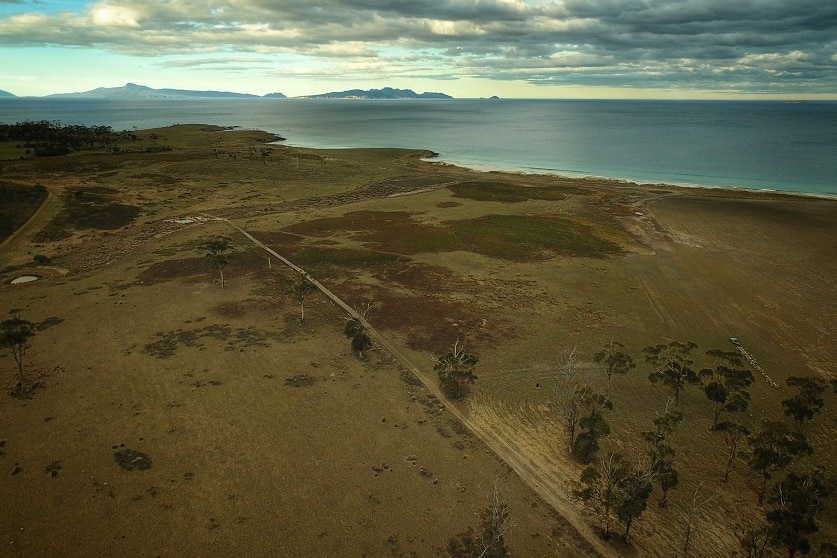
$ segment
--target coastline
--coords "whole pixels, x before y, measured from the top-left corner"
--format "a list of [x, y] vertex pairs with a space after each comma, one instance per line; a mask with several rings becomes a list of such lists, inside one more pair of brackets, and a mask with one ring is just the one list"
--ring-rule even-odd
[[424, 159], [429, 162], [444, 165], [449, 165], [485, 173], [495, 173], [522, 176], [530, 175], [586, 181], [603, 181], [618, 185], [619, 184], [642, 187], [659, 187], [736, 192], [756, 194], [783, 195], [787, 196], [831, 200], [837, 201], [837, 193], [822, 193], [791, 191], [772, 188], [761, 188], [732, 185], [718, 185], [697, 183], [669, 181], [663, 182], [651, 182], [627, 177], [601, 176], [592, 174], [576, 173], [546, 169], [534, 169], [476, 163], [461, 162], [454, 159], [446, 159], [441, 154], [435, 154]]
[[34, 99], [0, 104], [0, 121], [53, 120], [74, 124], [109, 125], [118, 130], [164, 127], [176, 122], [196, 122], [224, 126], [232, 124], [265, 130], [290, 139], [289, 145], [324, 149], [373, 147], [424, 148], [439, 152], [442, 159], [464, 167], [577, 177], [601, 177], [638, 183], [773, 190], [837, 197], [837, 162], [832, 155], [837, 146], [832, 130], [837, 123], [837, 103], [794, 104], [762, 102], [702, 102], [507, 100], [489, 102], [461, 99], [442, 103], [427, 101], [394, 102], [362, 100], [341, 103], [328, 100], [236, 101], [211, 100], [181, 101], [50, 101]]

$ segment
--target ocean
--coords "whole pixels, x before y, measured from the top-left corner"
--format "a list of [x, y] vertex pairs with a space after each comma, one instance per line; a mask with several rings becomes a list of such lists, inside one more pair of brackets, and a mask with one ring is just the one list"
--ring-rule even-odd
[[340, 100], [308, 99], [87, 100], [17, 98], [0, 100], [0, 122], [11, 123], [26, 120], [58, 121], [64, 124], [108, 125], [117, 130], [197, 123], [260, 129], [283, 136], [288, 145], [318, 148], [395, 147], [426, 149], [438, 153], [441, 161], [479, 169], [604, 177], [637, 182], [775, 190], [837, 197], [837, 102], [590, 100]]

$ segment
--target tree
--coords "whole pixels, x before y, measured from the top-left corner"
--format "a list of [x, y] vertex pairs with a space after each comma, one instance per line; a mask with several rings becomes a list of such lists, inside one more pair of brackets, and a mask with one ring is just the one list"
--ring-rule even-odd
[[735, 525], [734, 534], [746, 558], [765, 558], [770, 536], [768, 525], [761, 522], [757, 522], [750, 520]]
[[647, 508], [647, 503], [653, 489], [652, 483], [655, 473], [652, 467], [637, 467], [631, 466], [629, 470], [618, 487], [618, 504], [616, 510], [617, 517], [625, 527], [623, 537], [625, 543], [630, 543], [630, 530], [634, 521], [638, 519]]
[[436, 357], [434, 369], [437, 373], [442, 391], [450, 398], [457, 400], [462, 399], [468, 394], [468, 384], [472, 384], [479, 378], [472, 372], [478, 361], [476, 356], [465, 351], [459, 344], [458, 339], [446, 354]]
[[594, 361], [600, 364], [606, 375], [609, 382], [613, 375], [625, 375], [636, 366], [631, 356], [622, 350], [625, 348], [623, 344], [617, 341], [612, 341], [607, 345], [594, 355]]
[[581, 430], [573, 444], [571, 452], [584, 463], [589, 463], [599, 449], [598, 440], [610, 434], [611, 430], [602, 413], [606, 410], [612, 410], [614, 404], [607, 397], [591, 390], [586, 390], [581, 403], [585, 414], [580, 418], [578, 425]]
[[352, 349], [360, 359], [364, 359], [364, 351], [371, 349], [373, 345], [372, 340], [366, 331], [366, 316], [370, 310], [374, 307], [374, 303], [370, 301], [359, 307], [356, 305], [354, 314], [347, 315], [344, 330], [344, 334], [350, 339]]
[[758, 506], [763, 504], [768, 481], [774, 473], [786, 469], [798, 457], [812, 454], [813, 450], [802, 433], [791, 431], [784, 422], [766, 420], [761, 423], [759, 430], [747, 438], [751, 449], [747, 459], [748, 467], [762, 477], [758, 495]]
[[629, 542], [631, 525], [640, 517], [647, 507], [647, 502], [652, 490], [653, 471], [648, 467], [636, 467], [621, 454], [615, 452], [599, 458], [597, 465], [588, 467], [583, 470], [580, 479], [573, 491], [573, 496], [579, 500], [602, 521], [604, 539], [610, 538], [610, 525], [615, 516], [625, 527], [623, 535], [625, 542]]
[[698, 347], [694, 342], [680, 342], [675, 340], [667, 344], [660, 344], [647, 347], [643, 350], [646, 354], [645, 360], [654, 367], [654, 371], [649, 374], [649, 380], [654, 384], [661, 383], [673, 392], [675, 406], [679, 406], [681, 392], [687, 385], [697, 385], [701, 383], [698, 374], [691, 369], [694, 362], [691, 357], [691, 352]]
[[26, 352], [30, 347], [29, 341], [35, 334], [35, 325], [31, 322], [20, 317], [20, 309], [14, 309], [9, 312], [13, 317], [0, 322], [0, 345], [5, 347], [10, 351], [17, 366], [18, 378], [18, 385], [16, 389], [17, 394], [22, 394], [26, 392], [26, 379], [24, 373], [24, 357]]
[[590, 511], [599, 517], [602, 523], [603, 535], [606, 540], [610, 538], [610, 527], [614, 512], [619, 504], [618, 488], [630, 471], [630, 463], [619, 453], [611, 453], [599, 458], [597, 467], [589, 466], [582, 471], [580, 479], [572, 493], [574, 498], [580, 499]]
[[746, 390], [755, 380], [750, 371], [731, 367], [721, 364], [712, 369], [704, 369], [700, 371], [700, 376], [709, 380], [704, 386], [704, 392], [706, 396], [713, 404], [713, 419], [711, 430], [715, 430], [723, 412], [743, 412], [749, 407], [750, 395]]
[[300, 320], [301, 324], [304, 324], [304, 303], [306, 295], [310, 292], [316, 290], [316, 287], [307, 276], [302, 275], [290, 286], [290, 291], [300, 306]]
[[820, 467], [803, 474], [789, 473], [785, 479], [774, 485], [769, 502], [775, 507], [766, 514], [769, 527], [769, 536], [772, 543], [785, 548], [788, 552], [788, 558], [794, 558], [797, 551], [807, 555], [811, 547], [807, 536], [818, 531], [817, 515], [824, 507], [824, 501], [828, 496], [834, 484]]
[[691, 547], [691, 543], [695, 532], [695, 517], [700, 509], [717, 498], [718, 494], [714, 493], [709, 496], [705, 497], [700, 496], [702, 484], [695, 489], [692, 500], [688, 506], [682, 514], [684, 525], [684, 536], [683, 557], [687, 558]]
[[741, 443], [750, 433], [747, 427], [739, 423], [732, 421], [725, 421], [718, 424], [715, 429], [723, 434], [724, 439], [727, 450], [725, 468], [723, 478], [723, 482], [728, 482], [729, 475], [734, 465], [735, 460], [739, 453], [738, 449]]
[[654, 430], [642, 432], [642, 437], [649, 445], [648, 457], [652, 460], [650, 467], [662, 491], [662, 496], [659, 507], [667, 507], [667, 497], [669, 490], [676, 488], [679, 483], [679, 472], [674, 468], [675, 458], [675, 450], [665, 442], [669, 436], [683, 419], [683, 413], [678, 410], [669, 411], [667, 410], [653, 419]]
[[228, 237], [218, 236], [216, 238], [206, 241], [200, 245], [201, 249], [206, 251], [205, 258], [209, 261], [212, 268], [218, 270], [220, 278], [221, 287], [224, 288], [225, 286], [223, 271], [223, 267], [229, 263], [229, 256], [225, 253], [232, 249], [231, 241]]
[[826, 388], [825, 380], [815, 377], [789, 377], [786, 381], [788, 387], [797, 387], [798, 393], [790, 398], [783, 400], [784, 414], [794, 419], [797, 423], [798, 429], [802, 429], [804, 425], [820, 413], [824, 405], [823, 395]]
[[574, 349], [566, 353], [558, 369], [553, 395], [549, 403], [551, 408], [556, 412], [568, 437], [568, 447], [571, 452], [574, 445], [576, 432], [580, 421], [584, 413], [584, 403], [588, 394], [593, 389], [588, 385], [581, 386], [576, 374], [577, 370], [576, 353]]
[[498, 477], [494, 483], [489, 502], [480, 514], [479, 533], [472, 528], [450, 539], [447, 546], [449, 555], [454, 557], [473, 558], [483, 557], [492, 558], [502, 558], [508, 556], [508, 550], [506, 546], [505, 537], [514, 526], [510, 519], [509, 505], [505, 500], [502, 493], [502, 480]]

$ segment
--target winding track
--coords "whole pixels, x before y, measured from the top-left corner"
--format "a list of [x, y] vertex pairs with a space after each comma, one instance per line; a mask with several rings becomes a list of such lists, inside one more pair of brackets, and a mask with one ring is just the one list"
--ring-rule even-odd
[[427, 390], [443, 402], [449, 412], [465, 425], [500, 459], [504, 462], [537, 494], [571, 524], [596, 552], [605, 558], [617, 558], [619, 554], [604, 544], [587, 522], [574, 504], [570, 502], [558, 480], [554, 476], [547, 473], [534, 456], [527, 453], [522, 445], [500, 435], [485, 424], [474, 421], [448, 400], [425, 374], [388, 339], [375, 329], [354, 309], [303, 269], [268, 247], [245, 230], [225, 218], [206, 216], [213, 220], [225, 222], [252, 242], [307, 279], [321, 292], [346, 312], [347, 316], [358, 320], [364, 325], [372, 338], [405, 368], [421, 381]]

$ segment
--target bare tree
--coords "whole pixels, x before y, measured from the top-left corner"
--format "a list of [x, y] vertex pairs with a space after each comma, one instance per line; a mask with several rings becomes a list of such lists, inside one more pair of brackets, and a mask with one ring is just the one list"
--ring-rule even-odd
[[619, 502], [619, 486], [630, 473], [631, 465], [620, 453], [612, 452], [605, 456], [599, 456], [597, 466], [586, 467], [582, 472], [580, 481], [572, 492], [573, 497], [579, 500], [595, 515], [601, 520], [604, 538], [609, 540], [611, 522]]
[[746, 558], [765, 558], [767, 552], [770, 535], [769, 526], [760, 521], [750, 519], [736, 525], [734, 529], [734, 535]]
[[736, 459], [739, 455], [739, 448], [746, 439], [750, 432], [748, 428], [742, 424], [732, 421], [724, 421], [716, 426], [715, 430], [720, 431], [723, 435], [727, 450], [725, 468], [723, 478], [723, 482], [728, 482], [728, 478]]
[[457, 340], [446, 354], [435, 357], [434, 369], [437, 373], [442, 391], [449, 397], [456, 400], [464, 398], [468, 392], [468, 384], [472, 384], [479, 378], [472, 372], [478, 361], [476, 356], [466, 351]]
[[591, 390], [589, 385], [581, 385], [577, 376], [578, 365], [576, 355], [576, 348], [565, 353], [558, 366], [553, 391], [553, 398], [549, 401], [550, 406], [557, 414], [568, 437], [568, 450], [572, 451], [578, 425], [584, 413], [584, 402]]
[[691, 500], [681, 512], [684, 528], [683, 553], [683, 558], [687, 558], [690, 550], [693, 537], [695, 533], [695, 524], [696, 516], [700, 509], [713, 501], [719, 496], [716, 492], [708, 496], [701, 495], [702, 483], [695, 489]]
[[510, 508], [502, 493], [503, 477], [496, 477], [489, 498], [489, 504], [480, 512], [479, 526], [477, 530], [472, 527], [448, 540], [447, 549], [450, 556], [465, 558], [500, 558], [508, 556], [508, 552], [505, 541], [505, 537], [514, 526], [510, 518]]

